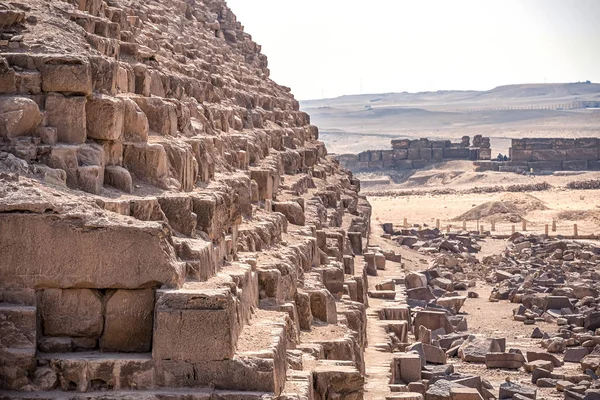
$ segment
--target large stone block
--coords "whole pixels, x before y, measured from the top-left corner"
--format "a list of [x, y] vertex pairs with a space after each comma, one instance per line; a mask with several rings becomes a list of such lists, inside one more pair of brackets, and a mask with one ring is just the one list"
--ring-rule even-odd
[[91, 66], [88, 60], [81, 57], [61, 56], [57, 57], [47, 57], [43, 60], [43, 64], [40, 68], [42, 76], [42, 89], [46, 92], [61, 92], [88, 95], [92, 92]]
[[36, 307], [26, 306], [9, 305], [5, 303], [0, 303], [0, 348], [9, 348], [18, 349], [35, 348], [36, 344]]
[[22, 136], [34, 136], [36, 129], [42, 120], [42, 116], [37, 104], [31, 99], [24, 97], [11, 97], [0, 97], [0, 137], [11, 138]]
[[568, 161], [577, 160], [584, 160], [588, 161], [590, 160], [595, 161], [593, 160], [598, 160], [599, 156], [599, 150], [597, 146], [592, 148], [582, 148], [566, 149], [566, 158]]
[[546, 149], [544, 150], [531, 150], [531, 161], [561, 161], [566, 160], [567, 154], [567, 150]]
[[106, 302], [106, 309], [105, 324], [102, 336], [100, 340], [100, 348], [105, 351], [136, 352], [150, 352], [152, 341], [153, 321], [155, 298], [153, 289], [131, 290], [119, 289], [110, 296]]
[[443, 149], [444, 159], [469, 159], [470, 155], [470, 152], [468, 148], [454, 147], [447, 147]]
[[532, 151], [530, 150], [512, 148], [511, 151], [511, 160], [514, 161], [530, 161], [532, 158]]
[[140, 179], [145, 180], [161, 188], [168, 188], [169, 167], [167, 154], [163, 146], [159, 144], [135, 143], [128, 143], [124, 145], [124, 153], [123, 164], [133, 175]]
[[124, 115], [123, 131], [124, 133], [124, 140], [130, 142], [146, 142], [148, 139], [149, 126], [148, 119], [145, 114], [136, 103], [131, 98], [123, 97]]
[[123, 134], [124, 112], [124, 107], [123, 103], [120, 99], [103, 95], [94, 95], [87, 100], [86, 107], [86, 114], [87, 138], [106, 140], [120, 140]]
[[191, 288], [178, 290], [157, 290], [157, 298], [155, 320], [155, 329], [153, 341], [153, 358], [161, 360], [176, 360], [194, 362], [223, 360], [233, 358], [238, 337], [241, 329], [239, 324], [235, 300], [229, 288], [209, 289], [195, 289]]
[[423, 326], [433, 331], [443, 328], [446, 334], [454, 332], [454, 328], [448, 318], [444, 312], [430, 311], [420, 311], [416, 313], [414, 321], [415, 333], [417, 333], [419, 329], [419, 326]]
[[85, 216], [68, 214], [0, 213], [0, 246], [3, 250], [0, 260], [1, 287], [85, 287], [102, 289], [117, 288], [128, 288], [133, 289], [163, 285], [170, 287], [181, 285], [185, 275], [184, 265], [176, 261], [175, 252], [170, 242], [169, 234], [162, 223], [131, 220], [124, 222], [106, 219], [92, 220]]
[[177, 112], [177, 106], [170, 102], [166, 101], [161, 98], [152, 97], [132, 97], [131, 99], [137, 103], [137, 104], [147, 117], [150, 130], [164, 136], [176, 136], [178, 127]]
[[57, 137], [59, 142], [72, 143], [84, 143], [86, 139], [86, 114], [85, 110], [86, 98], [82, 96], [65, 97], [60, 95], [50, 95], [46, 97], [45, 107], [48, 125], [56, 127], [57, 131]]
[[576, 138], [574, 141], [574, 147], [579, 148], [596, 148], [600, 147], [600, 139], [591, 137], [586, 137], [588, 138]]
[[44, 289], [40, 295], [40, 312], [44, 334], [48, 336], [95, 337], [99, 337], [102, 332], [104, 324], [103, 315], [103, 307], [100, 295], [95, 291], [88, 289]]

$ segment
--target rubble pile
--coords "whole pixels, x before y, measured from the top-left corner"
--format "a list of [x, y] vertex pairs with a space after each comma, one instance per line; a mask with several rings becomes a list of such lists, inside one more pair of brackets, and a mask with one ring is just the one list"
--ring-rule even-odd
[[449, 232], [444, 234], [440, 229], [424, 227], [394, 229], [393, 223], [385, 223], [383, 226], [384, 233], [383, 237], [394, 241], [400, 246], [406, 246], [411, 249], [420, 251], [426, 253], [437, 253], [441, 252], [460, 253], [472, 253], [480, 251], [481, 247], [477, 242], [481, 238], [477, 232], [461, 231], [457, 231]]
[[[530, 338], [539, 340], [539, 345], [547, 351], [540, 357], [546, 361], [532, 364], [529, 353], [527, 357], [529, 363], [524, 365], [526, 371], [533, 372], [532, 382], [545, 387], [554, 387], [566, 393], [570, 390], [575, 393], [566, 394], [564, 398], [583, 399], [586, 392], [595, 393], [600, 386], [597, 382], [600, 371], [598, 362], [600, 351], [600, 317], [598, 284], [600, 260], [600, 246], [594, 243], [569, 240], [549, 239], [542, 236], [514, 233], [509, 240], [509, 244], [503, 254], [484, 258], [483, 265], [488, 268], [487, 281], [496, 284], [490, 296], [490, 301], [506, 300], [520, 305], [513, 312], [513, 319], [530, 326], [543, 321], [557, 325], [557, 332], [545, 332], [539, 328], [534, 328]], [[552, 373], [554, 367], [559, 367], [563, 361], [569, 363], [580, 363], [581, 374], [573, 376]], [[564, 381], [571, 382], [565, 389]]]

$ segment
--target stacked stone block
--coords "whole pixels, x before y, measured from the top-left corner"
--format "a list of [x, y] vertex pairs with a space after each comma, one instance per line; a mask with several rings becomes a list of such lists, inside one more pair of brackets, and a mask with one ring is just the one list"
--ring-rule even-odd
[[391, 141], [392, 150], [370, 150], [356, 154], [344, 154], [337, 157], [343, 166], [353, 171], [361, 171], [389, 169], [401, 170], [420, 169], [432, 163], [448, 160], [488, 160], [492, 157], [489, 138], [476, 135], [471, 146], [469, 136], [463, 137], [460, 143], [454, 143], [449, 140], [430, 140], [426, 138], [412, 140], [408, 139], [395, 139]]
[[588, 138], [565, 139], [561, 138], [533, 138], [513, 139], [511, 144], [510, 155], [513, 164], [520, 164], [535, 170], [600, 170], [600, 138]]
[[[370, 205], [358, 192], [361, 184], [328, 155], [317, 131], [288, 90], [269, 80], [266, 58], [222, 0], [142, 2], [31, 0], [16, 19], [0, 9], [0, 29], [25, 32], [8, 47], [0, 40], [0, 162], [7, 152], [24, 162], [24, 176], [0, 174], [0, 183], [16, 187], [0, 199], [0, 329], [9, 329], [10, 336], [0, 335], [0, 389], [8, 399], [35, 390], [44, 398], [62, 398], [68, 390], [72, 398], [117, 397], [137, 399], [220, 398], [339, 398], [337, 393], [322, 390], [334, 372], [339, 391], [360, 399], [364, 369], [366, 274], [352, 262], [369, 235]], [[306, 339], [312, 330], [333, 329], [339, 335], [316, 342]], [[38, 40], [50, 34], [62, 39], [57, 46]], [[354, 386], [346, 391], [343, 383], [351, 377]]]

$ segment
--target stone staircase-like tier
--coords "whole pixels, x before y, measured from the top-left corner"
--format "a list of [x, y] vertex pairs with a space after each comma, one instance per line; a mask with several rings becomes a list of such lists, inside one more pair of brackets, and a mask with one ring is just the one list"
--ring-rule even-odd
[[266, 58], [222, 0], [164, 0], [153, 2], [102, 0], [33, 0], [11, 2], [0, 14], [0, 250], [0, 399], [154, 399], [158, 400], [325, 399], [362, 399], [365, 372], [367, 271], [354, 257], [362, 253], [369, 235], [370, 205], [358, 193], [361, 185], [330, 156], [310, 120], [287, 89], [270, 80]]

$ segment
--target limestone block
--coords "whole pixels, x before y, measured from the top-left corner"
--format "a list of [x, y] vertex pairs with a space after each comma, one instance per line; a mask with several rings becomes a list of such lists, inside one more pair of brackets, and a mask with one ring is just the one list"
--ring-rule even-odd
[[471, 334], [458, 349], [458, 355], [463, 361], [485, 363], [486, 359], [486, 354], [492, 352], [492, 353], [501, 352], [502, 350], [497, 340], [493, 339], [477, 337]]
[[312, 314], [314, 318], [328, 323], [335, 324], [337, 321], [337, 317], [335, 300], [329, 291], [325, 289], [319, 290], [306, 290], [310, 297], [310, 305]]
[[162, 284], [168, 287], [181, 285], [185, 272], [184, 265], [176, 261], [175, 253], [169, 234], [161, 223], [139, 221], [132, 218], [126, 222], [108, 219], [90, 220], [86, 215], [17, 213], [0, 213], [0, 248], [4, 249], [0, 263], [0, 271], [3, 277], [0, 285], [7, 287], [86, 287], [103, 289], [112, 288], [130, 288], [134, 289]]
[[40, 138], [43, 144], [54, 145], [56, 144], [57, 140], [57, 135], [56, 128], [52, 127], [47, 127], [40, 126], [36, 129], [36, 133], [35, 135]]
[[0, 389], [23, 390], [30, 385], [28, 377], [34, 372], [36, 364], [35, 351], [35, 347], [26, 349], [22, 349], [4, 348], [0, 347]]
[[87, 166], [82, 166], [78, 167], [76, 172], [77, 180], [77, 188], [78, 188], [89, 193], [98, 194], [101, 192], [103, 186], [104, 180], [104, 167], [101, 165], [91, 165]]
[[323, 399], [362, 398], [364, 387], [364, 378], [360, 372], [356, 368], [348, 366], [324, 365], [315, 368], [313, 372], [314, 386], [316, 393]]
[[145, 114], [137, 104], [137, 103], [130, 98], [126, 97], [122, 97], [124, 109], [124, 120], [123, 124], [124, 140], [128, 142], [147, 142], [148, 138], [149, 126], [148, 119]]
[[40, 68], [42, 76], [42, 89], [46, 92], [61, 92], [86, 95], [92, 94], [92, 79], [91, 67], [89, 61], [83, 57], [63, 56], [57, 56], [55, 57], [47, 57], [43, 59], [43, 64]]
[[126, 143], [124, 146], [124, 156], [123, 161], [124, 167], [128, 169], [133, 175], [140, 179], [146, 180], [155, 185], [161, 188], [168, 188], [167, 178], [169, 177], [168, 162], [167, 154], [163, 146], [159, 144], [135, 143]]
[[415, 332], [417, 334], [419, 326], [423, 326], [433, 331], [443, 328], [446, 334], [454, 332], [454, 329], [448, 318], [444, 312], [430, 311], [420, 311], [416, 313], [414, 320]]
[[285, 202], [273, 202], [273, 211], [282, 213], [287, 219], [291, 223], [295, 225], [299, 225], [303, 226], [305, 223], [305, 217], [304, 212], [301, 206], [297, 202], [293, 201], [287, 201]]
[[77, 187], [78, 183], [77, 170], [79, 164], [78, 163], [77, 155], [78, 147], [70, 145], [58, 145], [52, 147], [50, 154], [46, 158], [45, 162], [51, 168], [64, 170], [66, 173], [66, 182], [69, 187]]
[[16, 82], [15, 71], [9, 65], [5, 57], [0, 57], [0, 94], [11, 94], [16, 92]]
[[517, 369], [521, 368], [525, 362], [525, 359], [523, 355], [519, 353], [510, 353], [494, 352], [490, 352], [485, 355], [485, 362], [487, 368], [496, 368]]
[[106, 300], [106, 311], [104, 331], [100, 340], [100, 348], [104, 351], [137, 352], [146, 352], [150, 351], [152, 341], [153, 321], [155, 297], [153, 289], [129, 290], [119, 289]]
[[133, 193], [134, 190], [131, 176], [128, 170], [122, 167], [118, 166], [106, 166], [104, 170], [104, 184], [109, 185], [113, 187], [126, 193]]
[[118, 62], [114, 59], [101, 56], [90, 56], [90, 60], [92, 77], [92, 83], [94, 91], [106, 93], [112, 95], [116, 94], [118, 73]]
[[16, 92], [22, 94], [39, 94], [41, 91], [41, 74], [37, 71], [21, 71], [15, 74]]
[[299, 319], [299, 323], [300, 329], [306, 330], [310, 330], [312, 325], [313, 317], [311, 309], [310, 295], [303, 291], [298, 290], [295, 297], [297, 311]]
[[192, 191], [198, 178], [198, 164], [194, 155], [191, 145], [183, 141], [175, 140], [170, 140], [166, 141], [160, 141], [160, 143], [164, 148], [168, 156], [170, 176], [174, 178], [179, 182], [181, 187], [180, 189], [187, 192]]
[[0, 97], [0, 137], [8, 138], [12, 138], [20, 136], [33, 136], [42, 119], [42, 116], [37, 104], [31, 99], [24, 97], [16, 97], [10, 96], [8, 97]]
[[120, 99], [104, 95], [98, 94], [90, 97], [86, 104], [86, 118], [87, 134], [88, 138], [107, 140], [120, 140], [123, 134], [124, 114], [124, 107], [123, 103]]
[[419, 288], [428, 286], [427, 285], [427, 278], [424, 274], [416, 272], [410, 272], [406, 274], [405, 279], [405, 284], [407, 289]]
[[599, 151], [598, 147], [585, 148], [581, 147], [583, 148], [566, 149], [566, 161], [579, 160], [583, 160], [587, 161], [591, 160], [593, 161], [598, 160], [599, 156]]
[[162, 360], [167, 359], [194, 362], [221, 360], [233, 358], [236, 344], [240, 330], [236, 309], [235, 300], [229, 289], [190, 289], [183, 290], [157, 290], [157, 298], [155, 320], [155, 328], [153, 342], [153, 358]]
[[175, 136], [177, 133], [177, 107], [172, 103], [156, 97], [132, 97], [131, 99], [137, 103], [137, 104], [144, 113], [147, 116], [150, 130], [164, 136]]
[[274, 190], [273, 185], [273, 180], [272, 175], [270, 170], [262, 169], [250, 169], [250, 178], [256, 182], [258, 186], [258, 190], [259, 200], [272, 199]]
[[95, 291], [88, 289], [45, 289], [41, 292], [40, 305], [40, 311], [44, 334], [50, 336], [98, 337], [102, 332], [104, 324], [103, 317], [102, 301], [99, 294]]
[[193, 206], [192, 197], [185, 195], [179, 195], [175, 194], [166, 196], [158, 197], [157, 199], [172, 228], [178, 232], [188, 236], [194, 236], [196, 231], [197, 216], [193, 211]]
[[535, 161], [561, 161], [566, 160], [567, 154], [567, 150], [546, 149], [542, 150], [532, 150], [530, 160]]
[[59, 142], [72, 143], [84, 143], [86, 139], [86, 115], [85, 110], [86, 98], [82, 96], [65, 97], [60, 95], [50, 95], [46, 97], [45, 109], [47, 115], [48, 125], [56, 127], [58, 140]]
[[8, 348], [19, 349], [36, 347], [36, 307], [12, 305], [4, 303], [0, 303], [0, 348]]

